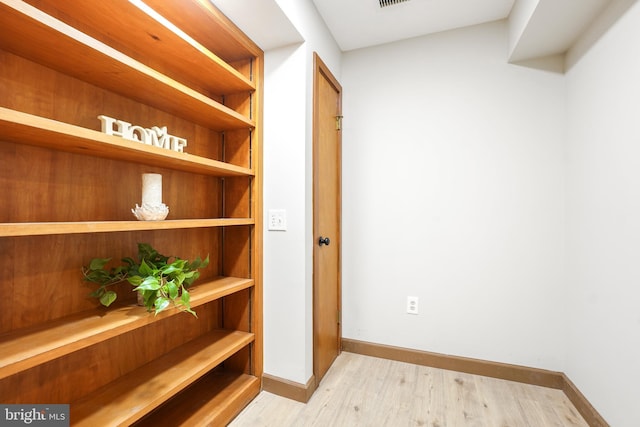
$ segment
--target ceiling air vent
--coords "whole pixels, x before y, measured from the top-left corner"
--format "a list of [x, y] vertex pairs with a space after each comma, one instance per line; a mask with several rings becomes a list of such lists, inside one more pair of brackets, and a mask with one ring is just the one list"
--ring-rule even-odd
[[408, 1], [410, 0], [379, 0], [379, 3], [381, 8], [385, 7], [390, 6]]

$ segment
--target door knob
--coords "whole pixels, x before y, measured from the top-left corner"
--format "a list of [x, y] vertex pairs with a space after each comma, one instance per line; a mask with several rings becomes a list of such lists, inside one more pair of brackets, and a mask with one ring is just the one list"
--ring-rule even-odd
[[328, 246], [330, 243], [330, 239], [328, 237], [324, 237], [320, 236], [318, 241], [319, 245], [319, 246], [326, 245]]

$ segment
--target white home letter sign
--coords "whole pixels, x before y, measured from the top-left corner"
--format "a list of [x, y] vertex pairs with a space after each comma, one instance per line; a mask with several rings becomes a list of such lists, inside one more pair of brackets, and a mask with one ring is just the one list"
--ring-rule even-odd
[[98, 116], [102, 124], [102, 132], [106, 134], [121, 137], [125, 139], [145, 144], [178, 152], [183, 152], [183, 148], [187, 145], [188, 140], [167, 134], [167, 126], [161, 127], [154, 126], [150, 129], [135, 125], [127, 122], [102, 115]]

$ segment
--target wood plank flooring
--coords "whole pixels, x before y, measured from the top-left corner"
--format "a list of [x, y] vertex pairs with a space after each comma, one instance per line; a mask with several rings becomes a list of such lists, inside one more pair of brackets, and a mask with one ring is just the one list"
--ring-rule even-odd
[[376, 358], [351, 353], [343, 352], [330, 369], [309, 402], [304, 404], [262, 391], [229, 426], [234, 427], [264, 427], [315, 426], [319, 427], [358, 426], [376, 427], [380, 426], [471, 427], [506, 427], [589, 426], [561, 390], [548, 388]]

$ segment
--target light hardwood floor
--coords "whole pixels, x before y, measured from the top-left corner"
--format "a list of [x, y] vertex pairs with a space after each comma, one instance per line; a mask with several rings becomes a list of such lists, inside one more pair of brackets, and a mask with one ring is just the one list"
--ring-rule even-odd
[[553, 389], [444, 370], [343, 352], [335, 362], [308, 403], [304, 404], [262, 391], [229, 426], [234, 427], [259, 427], [316, 426], [320, 427], [355, 426], [377, 427], [382, 426], [399, 427], [404, 426], [447, 427], [465, 426], [504, 427], [589, 426], [561, 390]]

